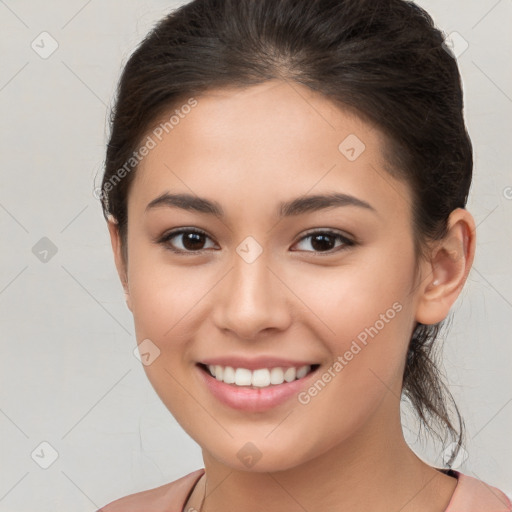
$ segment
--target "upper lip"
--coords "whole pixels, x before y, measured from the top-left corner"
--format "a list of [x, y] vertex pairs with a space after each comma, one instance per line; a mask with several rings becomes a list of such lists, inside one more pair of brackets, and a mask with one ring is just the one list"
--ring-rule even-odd
[[265, 356], [249, 359], [242, 357], [228, 356], [230, 357], [218, 357], [210, 358], [200, 361], [200, 363], [208, 366], [213, 365], [213, 366], [218, 365], [225, 367], [229, 366], [235, 368], [243, 368], [251, 370], [266, 368], [282, 367], [285, 368], [292, 367], [299, 368], [306, 365], [318, 364], [310, 361], [302, 361], [273, 357]]

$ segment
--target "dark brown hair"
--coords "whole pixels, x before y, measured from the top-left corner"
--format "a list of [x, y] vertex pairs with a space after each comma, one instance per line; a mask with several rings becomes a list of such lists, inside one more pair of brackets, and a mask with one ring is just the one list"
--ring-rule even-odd
[[[388, 141], [384, 155], [388, 173], [409, 183], [411, 192], [416, 256], [428, 257], [428, 242], [441, 239], [447, 232], [447, 220], [453, 209], [465, 207], [472, 178], [472, 147], [463, 118], [463, 99], [460, 75], [455, 58], [443, 45], [444, 36], [427, 13], [413, 2], [397, 0], [195, 0], [171, 12], [154, 27], [130, 57], [122, 73], [111, 118], [111, 129], [100, 196], [105, 219], [110, 214], [117, 220], [126, 264], [127, 198], [137, 165], [133, 155], [154, 123], [186, 99], [213, 88], [251, 86], [274, 78], [302, 84], [320, 93], [379, 128]], [[430, 420], [446, 428], [458, 443], [448, 464], [452, 462], [464, 440], [464, 423], [438, 368], [433, 349], [441, 326], [417, 324], [411, 338], [404, 372], [402, 393], [414, 407], [423, 425], [440, 437], [429, 424]], [[446, 395], [457, 412], [459, 431], [451, 424]]]

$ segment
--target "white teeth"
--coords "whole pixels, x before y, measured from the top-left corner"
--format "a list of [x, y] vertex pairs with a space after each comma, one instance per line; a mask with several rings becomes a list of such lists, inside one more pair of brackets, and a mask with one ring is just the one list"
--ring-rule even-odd
[[226, 383], [231, 384], [235, 383], [235, 372], [234, 368], [230, 367], [225, 367], [224, 370], [223, 377], [223, 381]]
[[235, 384], [239, 386], [244, 386], [251, 385], [252, 381], [252, 373], [250, 370], [243, 368], [237, 368], [235, 372]]
[[311, 371], [311, 365], [305, 365], [298, 368], [290, 367], [285, 369], [280, 367], [257, 369], [253, 371], [245, 368], [234, 368], [229, 366], [225, 367], [218, 365], [209, 365], [208, 368], [210, 372], [217, 380], [222, 381], [228, 384], [234, 384], [238, 386], [250, 386], [262, 388], [272, 385], [278, 385], [305, 377]]
[[296, 379], [296, 369], [292, 367], [288, 368], [287, 368], [284, 373], [284, 380], [287, 382], [291, 382]]
[[270, 385], [270, 373], [268, 369], [257, 369], [252, 372], [252, 385], [258, 387], [266, 387]]
[[270, 383], [275, 385], [282, 384], [284, 381], [284, 373], [282, 368], [278, 367], [270, 369]]
[[303, 378], [308, 372], [310, 368], [308, 365], [305, 365], [298, 369], [296, 375], [297, 379]]

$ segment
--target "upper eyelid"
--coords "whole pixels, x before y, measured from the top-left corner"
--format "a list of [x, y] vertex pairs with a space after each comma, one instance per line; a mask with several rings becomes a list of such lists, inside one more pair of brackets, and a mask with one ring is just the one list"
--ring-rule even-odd
[[322, 234], [326, 233], [332, 235], [339, 236], [347, 240], [352, 241], [356, 241], [351, 239], [356, 237], [354, 237], [341, 231], [336, 230], [332, 228], [314, 228], [314, 229], [306, 231], [306, 233], [302, 234], [298, 240], [301, 240], [306, 237], [316, 234]]

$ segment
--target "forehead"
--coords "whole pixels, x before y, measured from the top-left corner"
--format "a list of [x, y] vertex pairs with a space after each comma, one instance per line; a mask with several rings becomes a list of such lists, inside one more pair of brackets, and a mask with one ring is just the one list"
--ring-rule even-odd
[[194, 98], [196, 106], [188, 107], [187, 99], [176, 105], [156, 122], [147, 135], [153, 141], [152, 148], [139, 164], [132, 188], [133, 201], [143, 206], [165, 191], [178, 191], [219, 198], [240, 208], [252, 202], [256, 205], [268, 204], [269, 198], [284, 199], [312, 192], [334, 190], [353, 195], [396, 210], [400, 198], [407, 203], [409, 193], [406, 184], [395, 180], [385, 171], [382, 150], [386, 140], [381, 132], [351, 112], [340, 107], [324, 96], [300, 84], [274, 80], [250, 87], [214, 89]]

